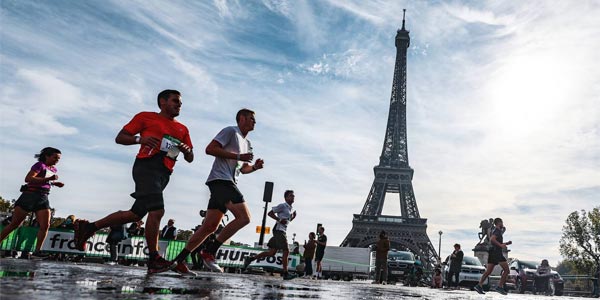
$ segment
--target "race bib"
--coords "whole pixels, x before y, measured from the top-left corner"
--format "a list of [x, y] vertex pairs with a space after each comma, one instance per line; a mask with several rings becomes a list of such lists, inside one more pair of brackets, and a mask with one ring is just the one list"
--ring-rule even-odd
[[45, 178], [49, 178], [53, 176], [54, 175], [56, 174], [49, 169], [46, 169], [46, 171]]
[[160, 151], [167, 152], [166, 156], [170, 158], [175, 160], [179, 154], [180, 152], [178, 146], [181, 142], [177, 139], [169, 135], [164, 135], [162, 140], [161, 142]]

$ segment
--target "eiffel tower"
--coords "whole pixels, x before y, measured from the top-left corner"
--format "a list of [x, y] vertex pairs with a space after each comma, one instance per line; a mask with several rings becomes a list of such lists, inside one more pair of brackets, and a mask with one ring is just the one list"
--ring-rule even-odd
[[[368, 247], [377, 242], [380, 231], [385, 229], [390, 239], [391, 247], [400, 250], [408, 250], [419, 256], [424, 265], [429, 267], [438, 260], [438, 256], [426, 232], [427, 226], [427, 219], [421, 218], [418, 209], [412, 185], [413, 169], [409, 166], [407, 144], [406, 107], [406, 90], [407, 50], [410, 43], [409, 32], [405, 28], [405, 19], [403, 14], [402, 28], [398, 30], [395, 40], [397, 51], [386, 133], [379, 165], [374, 167], [375, 178], [368, 196], [360, 214], [354, 214], [352, 229], [342, 243], [341, 247]], [[399, 193], [401, 216], [382, 215], [385, 197], [387, 193]]]

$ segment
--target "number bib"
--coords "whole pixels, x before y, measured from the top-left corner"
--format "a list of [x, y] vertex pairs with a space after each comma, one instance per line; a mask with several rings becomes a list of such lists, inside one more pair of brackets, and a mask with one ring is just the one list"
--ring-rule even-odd
[[182, 142], [177, 139], [169, 135], [164, 135], [161, 143], [160, 150], [167, 153], [166, 156], [174, 160], [176, 160], [176, 159], [180, 152], [178, 145]]

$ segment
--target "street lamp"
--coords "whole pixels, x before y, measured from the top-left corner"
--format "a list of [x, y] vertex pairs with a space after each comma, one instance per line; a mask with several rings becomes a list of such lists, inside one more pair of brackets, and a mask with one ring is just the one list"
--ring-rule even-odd
[[437, 233], [439, 234], [439, 238], [438, 253], [438, 258], [441, 265], [441, 239], [443, 232], [441, 230]]

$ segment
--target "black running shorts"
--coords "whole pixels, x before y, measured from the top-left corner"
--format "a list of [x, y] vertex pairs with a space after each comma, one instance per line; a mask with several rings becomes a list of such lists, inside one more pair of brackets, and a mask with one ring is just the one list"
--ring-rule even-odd
[[138, 197], [153, 194], [161, 194], [169, 182], [171, 171], [165, 167], [163, 161], [163, 155], [158, 154], [151, 157], [142, 159], [136, 158], [133, 166], [132, 173], [135, 184], [135, 192], [131, 196], [137, 199]]
[[507, 261], [501, 251], [490, 251], [489, 254], [488, 260], [488, 264], [491, 264], [496, 265], [502, 262], [506, 262]]
[[267, 245], [269, 249], [285, 250], [289, 250], [286, 234], [284, 231], [276, 230], [273, 231], [273, 235], [269, 240]]
[[315, 261], [318, 262], [322, 261], [324, 256], [324, 251], [325, 253], [324, 249], [321, 251], [317, 250], [315, 254]]
[[18, 206], [28, 212], [35, 212], [41, 210], [50, 209], [48, 195], [44, 193], [34, 192], [23, 192], [20, 196], [15, 203], [15, 207]]
[[226, 204], [230, 202], [234, 204], [243, 203], [245, 202], [243, 196], [237, 187], [232, 181], [224, 180], [214, 180], [206, 183], [210, 190], [211, 195], [208, 204], [208, 209], [219, 209], [223, 214], [227, 212]]
[[142, 218], [147, 212], [164, 209], [163, 192], [169, 182], [171, 171], [164, 166], [163, 161], [163, 155], [157, 154], [152, 157], [142, 159], [136, 158], [133, 166], [132, 173], [135, 184], [135, 192], [130, 195], [136, 200], [130, 210]]

